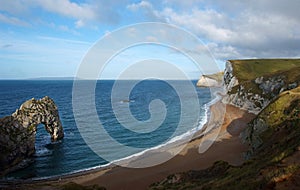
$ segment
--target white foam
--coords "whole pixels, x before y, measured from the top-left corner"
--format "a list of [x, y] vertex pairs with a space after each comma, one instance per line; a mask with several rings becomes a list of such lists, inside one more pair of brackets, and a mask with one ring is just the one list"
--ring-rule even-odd
[[160, 149], [168, 146], [173, 143], [180, 143], [180, 141], [192, 136], [196, 132], [202, 129], [202, 127], [206, 124], [208, 120], [209, 110], [210, 106], [220, 100], [220, 96], [216, 93], [213, 99], [209, 102], [203, 105], [204, 107], [204, 111], [205, 111], [203, 116], [200, 120], [195, 127], [188, 131], [178, 136], [176, 136], [171, 139], [167, 142], [163, 144], [147, 149], [142, 151], [123, 158], [115, 160], [107, 164], [83, 169], [68, 173], [64, 175], [74, 174], [79, 172], [83, 172], [92, 170], [96, 169], [105, 168], [110, 166], [119, 162], [125, 162], [131, 160], [131, 159], [139, 157], [151, 151], [159, 150]]
[[203, 105], [204, 107], [204, 114], [199, 121], [195, 127], [188, 131], [178, 136], [176, 136], [171, 139], [167, 142], [163, 144], [147, 149], [142, 151], [123, 158], [115, 160], [109, 163], [92, 167], [82, 169], [66, 173], [65, 174], [46, 177], [34, 178], [34, 180], [40, 180], [66, 176], [71, 175], [78, 173], [85, 172], [97, 169], [106, 168], [108, 168], [119, 162], [125, 162], [130, 160], [134, 158], [140, 157], [148, 152], [158, 150], [162, 148], [166, 147], [173, 143], [179, 143], [185, 139], [190, 137], [194, 135], [194, 133], [202, 129], [205, 124], [207, 123], [209, 115], [209, 110], [211, 105], [215, 104], [217, 102], [222, 98], [222, 93], [221, 95], [218, 91], [213, 94], [214, 98], [209, 102]]
[[[188, 131], [178, 136], [176, 136], [171, 139], [167, 142], [163, 144], [147, 149], [137, 153], [131, 155], [117, 160], [112, 161], [111, 163], [114, 163], [123, 162], [127, 160], [131, 160], [132, 159], [143, 155], [151, 151], [153, 151], [161, 149], [170, 145], [174, 143], [179, 143], [185, 139], [190, 139], [194, 134], [196, 132], [199, 130], [201, 130], [203, 126], [207, 123], [208, 117], [209, 108], [208, 104], [210, 104], [210, 102], [204, 105], [205, 114], [204, 115], [195, 127]], [[214, 101], [213, 99], [212, 101]]]
[[39, 157], [43, 157], [47, 156], [52, 155], [53, 151], [46, 148], [38, 148], [37, 150], [36, 148], [35, 155], [33, 156]]

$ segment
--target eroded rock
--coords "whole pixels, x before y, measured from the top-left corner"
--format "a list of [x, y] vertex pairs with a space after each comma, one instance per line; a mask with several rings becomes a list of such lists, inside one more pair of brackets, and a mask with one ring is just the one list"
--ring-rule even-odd
[[37, 127], [40, 124], [44, 124], [46, 131], [50, 134], [52, 142], [53, 141], [61, 140], [64, 136], [63, 130], [59, 116], [57, 107], [52, 99], [47, 96], [39, 100], [32, 99], [25, 102], [10, 116], [5, 117], [0, 119], [0, 176], [10, 171], [17, 169], [23, 165], [24, 165], [24, 161], [30, 159], [34, 155], [35, 151], [35, 142]]
[[226, 96], [224, 97], [222, 101], [227, 104], [231, 104], [252, 113], [257, 114], [262, 110], [275, 98], [282, 92], [286, 90], [295, 88], [299, 85], [297, 81], [290, 84], [286, 82], [287, 76], [281, 73], [268, 76], [268, 75], [264, 76], [260, 76], [252, 80], [246, 81], [239, 81], [237, 77], [234, 74], [234, 69], [232, 63], [227, 60], [224, 75], [224, 87], [227, 92]]
[[222, 86], [223, 78], [223, 72], [218, 72], [220, 73], [217, 73], [209, 75], [202, 75], [200, 79], [198, 81], [196, 85], [199, 87], [220, 87]]

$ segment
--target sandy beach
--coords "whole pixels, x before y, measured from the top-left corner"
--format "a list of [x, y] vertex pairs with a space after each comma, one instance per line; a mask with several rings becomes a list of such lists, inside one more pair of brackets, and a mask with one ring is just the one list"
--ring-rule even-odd
[[[151, 184], [162, 180], [171, 174], [193, 170], [199, 170], [204, 169], [210, 166], [215, 162], [221, 160], [225, 161], [233, 165], [240, 165], [244, 162], [243, 152], [248, 148], [240, 142], [239, 133], [245, 128], [247, 123], [254, 117], [254, 115], [231, 105], [223, 105], [220, 101], [210, 106], [211, 115], [208, 124], [213, 124], [219, 121], [222, 116], [219, 112], [220, 106], [226, 108], [226, 111], [223, 124], [219, 127], [211, 130], [207, 133], [203, 135], [203, 130], [197, 134], [192, 141], [188, 143], [182, 151], [170, 160], [162, 164], [156, 166], [145, 168], [128, 168], [117, 166], [112, 166], [102, 169], [97, 169], [72, 175], [50, 180], [35, 182], [34, 185], [38, 185], [40, 189], [46, 189], [71, 182], [74, 182], [81, 185], [92, 185], [96, 184], [110, 189], [147, 189]], [[217, 136], [212, 145], [204, 153], [199, 153], [199, 143], [211, 142], [209, 141]], [[32, 184], [27, 186], [28, 188], [33, 187]], [[203, 127], [209, 127], [207, 124]]]

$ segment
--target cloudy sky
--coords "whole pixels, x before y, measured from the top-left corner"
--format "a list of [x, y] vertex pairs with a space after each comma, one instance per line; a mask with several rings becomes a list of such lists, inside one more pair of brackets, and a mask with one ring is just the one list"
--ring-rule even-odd
[[[25, 78], [48, 76], [74, 76], [84, 56], [91, 46], [103, 36], [122, 27], [142, 22], [161, 22], [173, 24], [191, 32], [201, 39], [217, 61], [220, 67], [224, 67], [224, 61], [229, 59], [246, 58], [295, 57], [300, 57], [300, 0], [259, 0], [255, 1], [229, 0], [213, 0], [209, 1], [199, 0], [179, 0], [145, 1], [113, 0], [108, 1], [100, 0], [11, 0], [0, 0], [0, 79]], [[189, 67], [188, 72], [193, 73], [193, 68]], [[198, 78], [195, 73], [192, 77]]]

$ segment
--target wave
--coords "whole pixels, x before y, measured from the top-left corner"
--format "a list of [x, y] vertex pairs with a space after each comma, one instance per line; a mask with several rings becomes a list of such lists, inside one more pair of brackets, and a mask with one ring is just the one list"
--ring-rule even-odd
[[202, 128], [207, 122], [208, 118], [209, 108], [211, 106], [208, 106], [210, 102], [206, 104], [204, 104], [204, 107], [205, 113], [198, 122], [196, 126], [190, 130], [180, 135], [174, 137], [165, 143], [142, 151], [131, 155], [117, 160], [112, 161], [111, 164], [112, 164], [125, 161], [127, 160], [131, 160], [132, 158], [136, 158], [141, 156], [151, 151], [159, 150], [160, 149], [170, 146], [171, 144], [178, 143], [179, 143], [186, 140], [184, 139], [190, 139], [195, 133], [196, 132], [202, 129]]
[[[210, 106], [217, 102], [218, 101], [222, 98], [222, 95], [220, 91], [219, 92], [211, 93], [212, 95], [212, 99], [208, 103], [204, 104], [202, 109], [204, 110], [203, 114], [200, 115], [199, 119], [195, 125], [194, 124], [193, 128], [180, 135], [174, 137], [165, 143], [133, 154], [128, 156], [108, 163], [82, 169], [76, 170], [70, 172], [62, 173], [57, 175], [38, 177], [31, 179], [34, 180], [43, 180], [47, 179], [60, 178], [66, 176], [74, 175], [79, 174], [83, 172], [88, 172], [93, 170], [109, 168], [109, 167], [113, 167], [119, 162], [126, 163], [126, 162], [144, 155], [150, 152], [154, 151], [158, 151], [161, 149], [172, 146], [172, 145], [176, 145], [177, 143], [186, 142], [187, 139], [191, 139], [195, 133], [196, 132], [202, 129], [205, 124], [207, 123], [210, 113]], [[43, 151], [39, 152], [38, 156], [43, 156], [43, 155], [47, 156], [47, 151]]]
[[53, 151], [46, 148], [40, 148], [36, 149], [34, 156], [37, 157], [44, 157], [52, 155]]
[[34, 180], [44, 180], [58, 178], [58, 179], [67, 176], [79, 174], [85, 172], [87, 172], [98, 169], [102, 169], [109, 168], [115, 166], [116, 163], [120, 162], [124, 162], [124, 161], [139, 157], [151, 151], [153, 151], [161, 149], [165, 147], [169, 146], [174, 143], [179, 143], [183, 140], [188, 138], [194, 135], [194, 133], [202, 129], [203, 126], [207, 123], [210, 105], [214, 103], [216, 98], [211, 101], [203, 105], [204, 107], [204, 114], [201, 118], [197, 123], [194, 128], [178, 136], [176, 136], [171, 139], [167, 142], [163, 144], [147, 149], [142, 151], [123, 158], [116, 160], [113, 161], [106, 164], [100, 165], [95, 166], [74, 171], [62, 174], [43, 177], [38, 177], [31, 179]]
[[83, 172], [90, 171], [96, 169], [98, 169], [110, 167], [119, 162], [124, 162], [124, 161], [139, 157], [151, 151], [153, 151], [161, 149], [165, 147], [167, 147], [174, 143], [179, 143], [183, 141], [188, 138], [189, 140], [191, 136], [192, 136], [198, 131], [202, 129], [205, 124], [207, 123], [209, 115], [210, 106], [219, 100], [221, 99], [217, 95], [214, 99], [207, 103], [203, 105], [204, 107], [204, 114], [201, 118], [197, 123], [194, 128], [178, 136], [176, 136], [171, 139], [167, 142], [163, 144], [150, 148], [123, 158], [115, 160], [111, 162], [104, 165], [100, 165], [75, 171], [69, 173], [64, 175], [70, 175]]
[[178, 136], [176, 136], [171, 139], [167, 142], [163, 144], [153, 147], [137, 153], [131, 155], [117, 160], [112, 161], [107, 165], [125, 161], [127, 160], [131, 160], [132, 158], [136, 158], [141, 156], [151, 151], [158, 150], [163, 148], [169, 146], [174, 143], [179, 143], [183, 141], [185, 140], [183, 139], [190, 139], [195, 133], [196, 132], [202, 129], [204, 125], [208, 122], [208, 119], [210, 115], [210, 107], [214, 104], [222, 99], [223, 93], [222, 95], [222, 90], [219, 89], [212, 93], [212, 100], [209, 102], [203, 105], [204, 107], [204, 114], [198, 122], [196, 126], [190, 130]]

